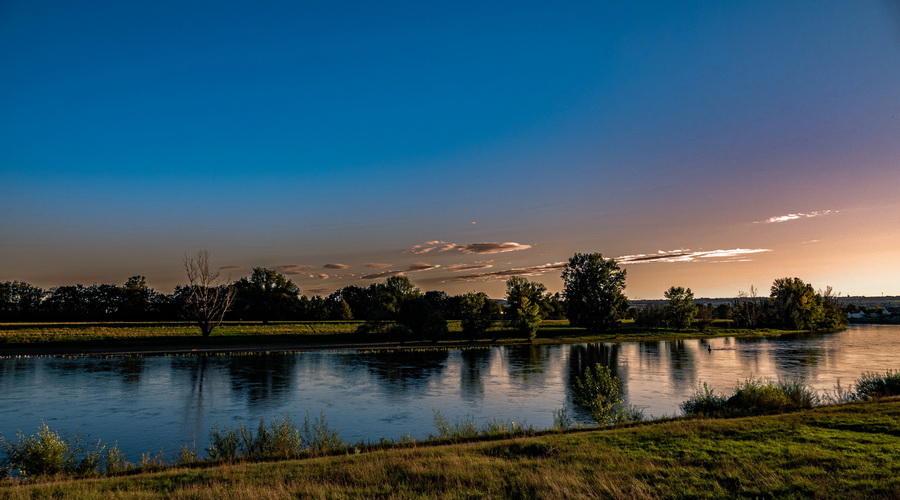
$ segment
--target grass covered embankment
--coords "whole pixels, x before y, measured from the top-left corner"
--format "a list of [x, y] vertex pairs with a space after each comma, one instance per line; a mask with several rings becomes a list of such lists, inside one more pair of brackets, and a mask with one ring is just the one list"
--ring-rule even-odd
[[[327, 348], [385, 348], [433, 346], [452, 347], [473, 344], [471, 340], [462, 334], [459, 321], [448, 321], [449, 334], [435, 343], [430, 340], [405, 342], [401, 345], [395, 340], [387, 340], [376, 335], [355, 333], [360, 321], [321, 321], [317, 322], [283, 322], [267, 324], [230, 322], [218, 327], [209, 338], [200, 337], [198, 328], [190, 323], [14, 323], [0, 324], [0, 355], [85, 354], [205, 352], [282, 351]], [[731, 329], [725, 321], [703, 331], [687, 330], [651, 329], [637, 327], [630, 321], [625, 321], [619, 329], [603, 334], [588, 333], [585, 329], [570, 326], [567, 320], [551, 320], [542, 322], [535, 344], [561, 343], [641, 341], [737, 336], [773, 335], [799, 332], [773, 329]], [[509, 329], [496, 327], [488, 331], [488, 337], [473, 341], [482, 345], [505, 345], [530, 343]]]
[[100, 479], [88, 479], [7, 486], [0, 489], [0, 496], [11, 498], [372, 498], [480, 498], [659, 498], [663, 497], [900, 498], [900, 400], [892, 399], [823, 407], [782, 415], [728, 419], [673, 420], [619, 428], [552, 433], [532, 437], [435, 446], [401, 446], [365, 453], [275, 462], [226, 464]]

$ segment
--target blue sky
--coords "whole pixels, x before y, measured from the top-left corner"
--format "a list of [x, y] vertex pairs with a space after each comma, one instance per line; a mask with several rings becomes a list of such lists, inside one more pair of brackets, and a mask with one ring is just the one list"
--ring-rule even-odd
[[[520, 272], [559, 290], [558, 264], [577, 252], [601, 252], [608, 257], [684, 254], [681, 259], [638, 260], [628, 264], [631, 297], [658, 297], [671, 285], [691, 286], [698, 295], [727, 295], [789, 275], [852, 294], [900, 293], [898, 238], [900, 169], [900, 5], [889, 1], [706, 2], [412, 3], [270, 2], [260, 6], [234, 2], [53, 2], [13, 0], [0, 7], [0, 232], [0, 280], [19, 279], [43, 286], [73, 283], [114, 282], [140, 273], [162, 291], [182, 282], [181, 258], [203, 247], [236, 278], [257, 266], [282, 268], [308, 293], [323, 293], [348, 284], [368, 285], [376, 273], [404, 272], [421, 287], [457, 293], [475, 288], [502, 296], [503, 277]], [[416, 245], [444, 241], [423, 254]], [[789, 214], [803, 214], [780, 222], [764, 221]]]

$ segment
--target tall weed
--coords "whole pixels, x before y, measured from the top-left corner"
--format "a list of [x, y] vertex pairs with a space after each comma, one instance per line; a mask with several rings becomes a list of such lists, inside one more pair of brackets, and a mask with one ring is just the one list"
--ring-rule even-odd
[[859, 398], [865, 399], [894, 396], [900, 395], [900, 370], [888, 370], [884, 373], [868, 372], [864, 372], [856, 384], [856, 392]]
[[785, 379], [774, 381], [767, 379], [758, 379], [752, 376], [734, 388], [734, 393], [729, 397], [717, 393], [705, 383], [687, 400], [680, 404], [682, 412], [686, 415], [692, 415], [716, 417], [727, 416], [749, 416], [793, 411], [810, 408], [820, 403], [821, 399], [816, 392], [801, 379]]

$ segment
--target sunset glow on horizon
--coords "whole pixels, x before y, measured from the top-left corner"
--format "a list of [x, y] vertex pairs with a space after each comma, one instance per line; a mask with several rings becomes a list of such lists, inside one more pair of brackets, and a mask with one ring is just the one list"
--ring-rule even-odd
[[123, 283], [131, 275], [145, 275], [150, 286], [166, 293], [185, 281], [182, 259], [204, 248], [232, 281], [261, 266], [283, 272], [309, 296], [404, 274], [423, 290], [482, 291], [500, 299], [509, 276], [525, 276], [560, 292], [562, 267], [574, 253], [599, 252], [626, 268], [629, 298], [659, 298], [670, 285], [691, 287], [696, 297], [731, 297], [754, 286], [766, 295], [773, 279], [792, 276], [845, 295], [900, 295], [900, 3], [884, 1], [593, 2], [431, 5], [418, 3], [282, 2], [254, 5], [162, 1], [145, 5], [91, 0], [79, 3], [11, 0], [0, 9], [0, 201], [0, 281], [21, 280], [44, 288], [77, 283]]

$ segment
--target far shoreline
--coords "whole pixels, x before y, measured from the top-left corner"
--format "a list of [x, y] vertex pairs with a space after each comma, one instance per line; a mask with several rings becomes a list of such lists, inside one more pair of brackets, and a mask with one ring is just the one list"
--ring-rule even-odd
[[[286, 353], [332, 351], [383, 351], [448, 350], [482, 348], [535, 346], [565, 344], [641, 342], [706, 339], [735, 337], [739, 338], [831, 333], [844, 330], [825, 332], [813, 332], [801, 330], [754, 329], [714, 329], [707, 331], [641, 330], [628, 329], [600, 334], [589, 334], [579, 328], [581, 334], [539, 338], [532, 342], [524, 339], [510, 338], [469, 340], [455, 339], [436, 342], [428, 341], [388, 341], [374, 342], [346, 341], [324, 342], [311, 341], [303, 334], [288, 334], [255, 336], [243, 335], [215, 335], [206, 338], [182, 336], [177, 337], [51, 341], [0, 343], [0, 358], [31, 357], [104, 356], [174, 356]], [[256, 339], [261, 343], [249, 343]], [[344, 335], [332, 334], [337, 338]]]

